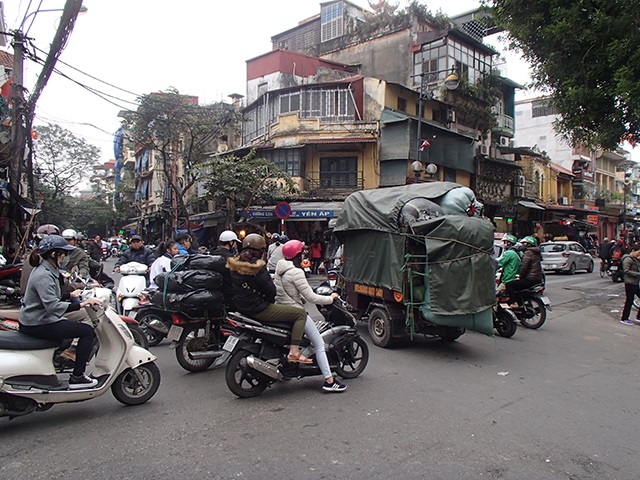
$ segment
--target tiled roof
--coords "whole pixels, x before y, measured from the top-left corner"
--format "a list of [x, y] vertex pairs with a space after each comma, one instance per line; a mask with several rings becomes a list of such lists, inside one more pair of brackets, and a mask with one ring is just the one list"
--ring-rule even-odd
[[8, 52], [4, 51], [0, 51], [0, 65], [1, 65], [8, 68], [13, 68], [13, 55]]

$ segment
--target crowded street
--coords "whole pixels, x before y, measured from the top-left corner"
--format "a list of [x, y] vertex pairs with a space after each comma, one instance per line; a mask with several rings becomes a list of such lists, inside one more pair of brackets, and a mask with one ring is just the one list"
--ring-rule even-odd
[[125, 408], [108, 395], [91, 402], [57, 406], [48, 411], [1, 423], [0, 442], [12, 450], [0, 467], [1, 478], [161, 478], [386, 478], [633, 479], [640, 467], [635, 445], [638, 427], [638, 346], [640, 327], [620, 325], [618, 318], [624, 297], [622, 286], [597, 273], [548, 276], [546, 292], [553, 306], [546, 323], [538, 330], [519, 329], [512, 339], [487, 337], [469, 331], [453, 344], [420, 338], [392, 350], [371, 346], [364, 323], [359, 326], [371, 349], [369, 365], [361, 377], [345, 381], [350, 388], [341, 396], [322, 395], [315, 378], [278, 383], [257, 398], [240, 400], [225, 386], [224, 367], [215, 367], [200, 373], [188, 373], [179, 367], [167, 340], [152, 349], [162, 373], [162, 384], [156, 396], [145, 405]]

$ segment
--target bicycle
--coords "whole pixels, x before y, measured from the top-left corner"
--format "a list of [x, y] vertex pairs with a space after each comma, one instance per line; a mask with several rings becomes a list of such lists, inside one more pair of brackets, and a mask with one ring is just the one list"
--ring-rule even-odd
[[600, 276], [602, 279], [605, 275], [610, 276], [611, 276], [611, 271], [609, 263], [610, 262], [606, 259], [601, 259], [600, 266]]

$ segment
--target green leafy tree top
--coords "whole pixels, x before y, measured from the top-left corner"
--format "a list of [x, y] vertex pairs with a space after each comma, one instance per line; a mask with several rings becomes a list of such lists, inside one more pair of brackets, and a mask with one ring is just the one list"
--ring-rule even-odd
[[82, 181], [90, 177], [94, 167], [100, 163], [100, 149], [87, 143], [84, 139], [76, 137], [72, 132], [54, 124], [48, 124], [43, 126], [36, 126], [37, 138], [34, 145], [36, 154], [34, 163], [36, 176], [39, 183], [47, 188], [47, 192], [53, 200], [61, 196], [72, 194]]
[[561, 118], [555, 127], [574, 143], [614, 150], [623, 139], [636, 140], [640, 137], [640, 28], [640, 3], [636, 0], [540, 0], [533, 2], [526, 0], [487, 0], [496, 21], [507, 29], [511, 47], [521, 51], [531, 66], [535, 86], [551, 95], [552, 102]]

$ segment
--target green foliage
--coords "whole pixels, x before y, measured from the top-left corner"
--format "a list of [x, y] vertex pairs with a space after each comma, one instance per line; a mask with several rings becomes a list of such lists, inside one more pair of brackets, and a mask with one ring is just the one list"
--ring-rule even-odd
[[640, 138], [640, 7], [638, 0], [540, 0], [536, 2], [525, 0], [487, 0], [487, 4], [493, 7], [493, 15], [497, 22], [507, 29], [511, 48], [521, 51], [532, 67], [535, 86], [550, 94], [561, 119], [556, 126], [559, 131], [569, 137], [573, 143], [614, 150], [623, 138]]
[[38, 137], [34, 144], [35, 151], [34, 170], [36, 179], [41, 188], [40, 192], [44, 194], [42, 187], [46, 187], [46, 192], [50, 200], [73, 193], [81, 182], [89, 177], [93, 172], [93, 168], [100, 164], [100, 150], [96, 147], [88, 144], [84, 139], [76, 137], [72, 132], [54, 124], [35, 127]]
[[256, 157], [255, 149], [248, 154], [243, 157], [229, 156], [219, 157], [202, 167], [207, 173], [206, 188], [208, 192], [208, 198], [215, 200], [219, 203], [226, 202], [227, 211], [232, 215], [236, 208], [246, 208], [252, 205], [267, 205], [297, 192], [295, 184], [290, 176], [278, 168], [271, 162], [265, 159]]
[[492, 111], [490, 107], [496, 104], [497, 100], [502, 97], [502, 80], [497, 74], [490, 74], [482, 77], [479, 81], [474, 84], [468, 82], [465, 78], [461, 78], [459, 87], [454, 92], [447, 92], [451, 99], [451, 103], [456, 106], [456, 111], [459, 116], [459, 121], [463, 124], [474, 128], [484, 133], [490, 130], [496, 123], [496, 116]]

